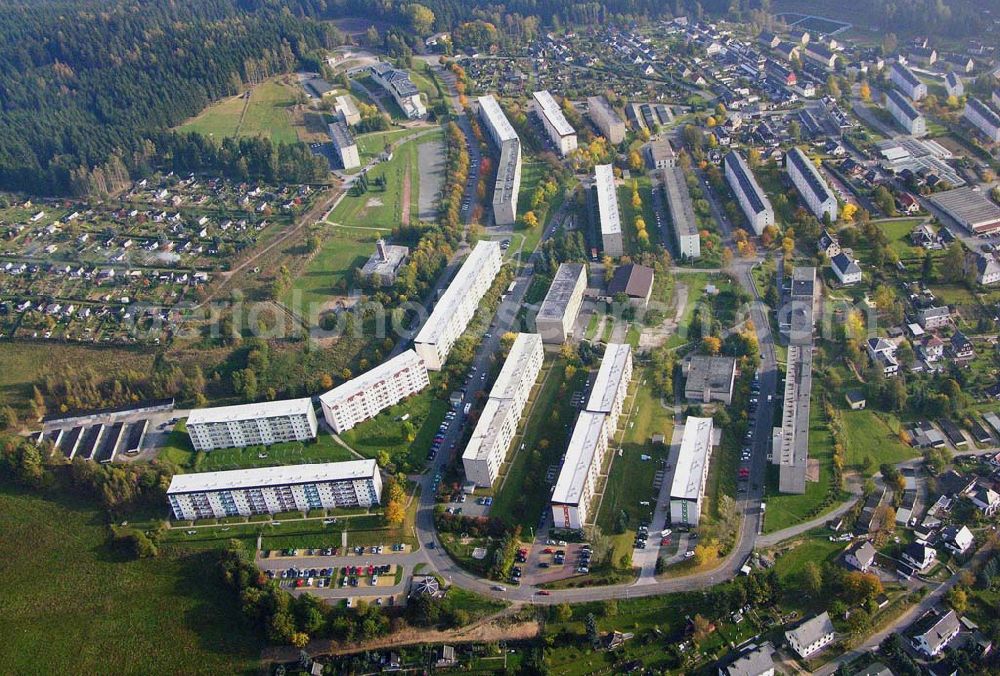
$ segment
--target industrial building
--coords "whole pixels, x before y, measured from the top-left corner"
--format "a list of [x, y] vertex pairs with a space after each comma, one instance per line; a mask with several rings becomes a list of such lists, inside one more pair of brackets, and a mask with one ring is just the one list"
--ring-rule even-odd
[[167, 495], [174, 519], [189, 520], [270, 514], [318, 509], [366, 507], [379, 504], [382, 485], [376, 462], [371, 459], [332, 463], [293, 465], [214, 472], [179, 474], [172, 478]]
[[683, 170], [675, 166], [670, 166], [662, 170], [663, 186], [674, 236], [681, 259], [696, 259], [700, 257], [700, 236], [692, 202]]
[[577, 134], [565, 117], [563, 112], [549, 91], [543, 90], [533, 93], [534, 108], [552, 142], [558, 150], [561, 156], [565, 156], [577, 148]]
[[545, 343], [561, 344], [567, 341], [570, 337], [582, 304], [583, 296], [587, 286], [587, 265], [580, 263], [561, 263], [535, 318], [536, 329]]
[[605, 254], [612, 257], [621, 257], [624, 253], [624, 248], [620, 212], [614, 174], [612, 165], [595, 165], [595, 181], [594, 188], [596, 192], [597, 206], [602, 245]]
[[478, 486], [491, 487], [506, 457], [523, 411], [541, 368], [544, 357], [541, 335], [520, 333], [515, 340], [476, 425], [462, 457], [466, 478]]
[[351, 169], [361, 167], [360, 158], [357, 145], [347, 125], [343, 122], [338, 121], [330, 124], [328, 128], [333, 145], [341, 164], [344, 169]]
[[921, 137], [927, 134], [925, 118], [902, 93], [895, 89], [889, 89], [886, 94], [886, 108], [897, 122], [912, 136]]
[[197, 409], [192, 410], [188, 418], [186, 427], [194, 449], [198, 451], [209, 451], [225, 448], [240, 448], [294, 441], [305, 441], [316, 438], [317, 422], [311, 399], [305, 398]]
[[466, 329], [482, 298], [487, 293], [502, 265], [502, 256], [499, 242], [483, 240], [478, 242], [436, 305], [414, 340], [414, 348], [429, 370], [441, 370], [454, 343]]
[[590, 515], [591, 501], [596, 491], [601, 469], [608, 450], [607, 415], [583, 410], [578, 417], [568, 444], [562, 467], [551, 498], [551, 507], [554, 528], [582, 529]]
[[589, 97], [587, 101], [589, 118], [611, 144], [616, 145], [624, 140], [626, 131], [625, 123], [607, 100], [603, 97]]
[[775, 218], [773, 208], [768, 198], [756, 180], [745, 160], [738, 152], [732, 151], [725, 156], [724, 162], [727, 181], [734, 192], [745, 215], [754, 232], [759, 235], [763, 232], [764, 228], [775, 223]]
[[376, 242], [376, 250], [361, 269], [361, 278], [367, 280], [377, 279], [380, 286], [390, 286], [394, 284], [399, 270], [405, 262], [409, 253], [408, 247], [399, 245], [393, 245], [386, 243], [384, 239], [379, 238]]
[[905, 65], [897, 61], [892, 67], [890, 71], [890, 81], [912, 100], [919, 101], [927, 96], [927, 86]]
[[967, 100], [963, 114], [964, 119], [974, 126], [992, 143], [1000, 143], [1000, 116], [985, 103], [974, 97], [970, 96]]
[[346, 95], [340, 95], [335, 98], [335, 107], [340, 121], [349, 126], [355, 125], [361, 123], [361, 116], [359, 110], [350, 96]]
[[514, 225], [517, 215], [517, 204], [520, 186], [522, 161], [520, 140], [496, 99], [491, 94], [478, 98], [480, 116], [487, 131], [500, 153], [497, 169], [493, 200], [494, 221], [496, 225]]
[[408, 73], [393, 67], [389, 64], [384, 62], [379, 62], [371, 66], [369, 70], [374, 80], [391, 95], [408, 119], [415, 119], [425, 117], [428, 112], [422, 101], [419, 90], [412, 82]]
[[670, 493], [670, 515], [672, 524], [684, 524], [695, 526], [699, 523], [702, 499], [708, 474], [713, 442], [714, 431], [712, 418], [688, 417], [685, 422], [682, 439], [675, 467], [675, 471]]
[[736, 361], [734, 357], [718, 356], [693, 355], [682, 364], [682, 371], [686, 377], [685, 388], [685, 399], [690, 402], [705, 403], [712, 401], [718, 401], [728, 405], [732, 403], [732, 399], [736, 374]]
[[608, 416], [607, 433], [610, 440], [617, 430], [618, 421], [622, 411], [633, 369], [631, 347], [627, 344], [610, 343], [607, 346], [590, 396], [585, 407], [587, 411], [604, 413]]
[[838, 214], [838, 205], [836, 197], [811, 160], [801, 149], [794, 147], [786, 154], [786, 169], [791, 179], [810, 210], [818, 219], [823, 220], [824, 216], [828, 216], [830, 222], [836, 221]]
[[352, 428], [359, 423], [374, 417], [381, 411], [420, 391], [429, 385], [428, 373], [423, 361], [412, 348], [386, 361], [372, 369], [322, 394], [319, 398], [324, 417], [329, 427], [339, 434]]
[[973, 235], [990, 234], [1000, 231], [1000, 208], [978, 189], [970, 187], [964, 187], [956, 189], [937, 193], [930, 197], [930, 201], [961, 225], [965, 229]]

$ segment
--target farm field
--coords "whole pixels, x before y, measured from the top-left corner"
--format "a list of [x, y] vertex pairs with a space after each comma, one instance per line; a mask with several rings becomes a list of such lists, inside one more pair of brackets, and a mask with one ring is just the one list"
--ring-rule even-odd
[[[213, 138], [265, 136], [278, 143], [291, 143], [298, 140], [289, 109], [293, 104], [293, 88], [274, 80], [270, 80], [250, 90], [250, 98], [248, 106], [243, 95], [227, 98], [215, 103], [177, 129], [182, 132], [193, 131]], [[243, 115], [244, 105], [247, 112]]]
[[[0, 610], [0, 625], [18, 630], [9, 632], [0, 646], [0, 661], [5, 670], [22, 673], [35, 672], [43, 662], [48, 670], [70, 673], [102, 673], [113, 663], [119, 673], [246, 673], [256, 671], [259, 641], [239, 619], [239, 605], [213, 573], [214, 557], [211, 553], [163, 552], [159, 558], [120, 562], [105, 546], [105, 529], [100, 511], [63, 495], [52, 501], [0, 483], [0, 513], [18, 515], [17, 519], [0, 519], [0, 551], [8, 584]], [[45, 571], [42, 585], [39, 571]]]

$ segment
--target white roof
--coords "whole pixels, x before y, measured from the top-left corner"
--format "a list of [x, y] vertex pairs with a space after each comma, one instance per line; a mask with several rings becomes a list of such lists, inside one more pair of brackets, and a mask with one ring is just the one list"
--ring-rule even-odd
[[167, 493], [172, 494], [276, 486], [329, 481], [365, 479], [373, 477], [377, 470], [375, 459], [330, 463], [290, 465], [284, 466], [174, 475]]
[[483, 240], [478, 242], [436, 305], [414, 340], [418, 343], [437, 343], [449, 317], [453, 315], [468, 293], [486, 260], [492, 256], [500, 256], [500, 246], [498, 242]]
[[463, 460], [484, 460], [490, 455], [498, 435], [514, 403], [512, 399], [491, 398], [487, 400], [485, 405], [463, 454]]
[[542, 340], [540, 334], [524, 333], [519, 333], [516, 338], [501, 370], [491, 390], [489, 398], [512, 399], [527, 369], [527, 365], [535, 353], [542, 351]]
[[485, 95], [478, 98], [483, 115], [485, 115], [495, 132], [499, 144], [505, 141], [518, 139], [517, 135], [498, 102], [492, 95]]
[[330, 406], [337, 402], [347, 399], [359, 393], [405, 369], [419, 366], [423, 360], [411, 348], [362, 374], [326, 392], [319, 397], [323, 404]]
[[621, 234], [621, 228], [620, 215], [612, 165], [595, 165], [595, 174], [601, 230], [602, 234]]
[[545, 297], [537, 313], [536, 320], [541, 319], [562, 319], [567, 309], [569, 301], [582, 276], [586, 285], [586, 263], [561, 263]]
[[307, 397], [295, 399], [243, 404], [228, 406], [197, 409], [192, 410], [187, 420], [187, 426], [201, 424], [240, 421], [254, 419], [306, 414], [312, 407], [311, 399]]
[[590, 396], [587, 403], [586, 410], [607, 413], [611, 411], [617, 393], [624, 375], [625, 367], [630, 355], [631, 347], [627, 344], [618, 344], [610, 343], [607, 347]]
[[560, 136], [567, 136], [572, 135], [576, 132], [566, 119], [561, 109], [552, 96], [550, 92], [546, 90], [533, 92], [533, 98], [541, 112]]
[[606, 414], [582, 411], [579, 415], [567, 448], [563, 466], [552, 496], [552, 502], [568, 504], [578, 504], [597, 448], [605, 434], [604, 427]]
[[713, 420], [709, 418], [688, 417], [685, 422], [684, 431], [675, 470], [670, 496], [674, 498], [697, 500], [701, 495], [705, 466], [708, 462], [712, 442]]

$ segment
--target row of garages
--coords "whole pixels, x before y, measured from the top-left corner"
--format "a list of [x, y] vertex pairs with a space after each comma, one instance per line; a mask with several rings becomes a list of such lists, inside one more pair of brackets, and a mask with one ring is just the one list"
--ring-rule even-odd
[[123, 454], [129, 456], [139, 454], [149, 423], [148, 418], [136, 421], [128, 422], [100, 423], [87, 426], [81, 425], [65, 428], [53, 429], [39, 434], [37, 439], [39, 443], [47, 442], [51, 444], [54, 451], [58, 451], [68, 460], [79, 458], [105, 463], [113, 461], [116, 456]]

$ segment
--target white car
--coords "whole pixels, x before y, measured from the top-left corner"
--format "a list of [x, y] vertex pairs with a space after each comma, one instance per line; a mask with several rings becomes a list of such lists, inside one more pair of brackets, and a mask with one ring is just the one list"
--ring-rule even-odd
[[686, 559], [691, 558], [695, 555], [694, 552], [695, 551], [686, 551], [684, 557]]

